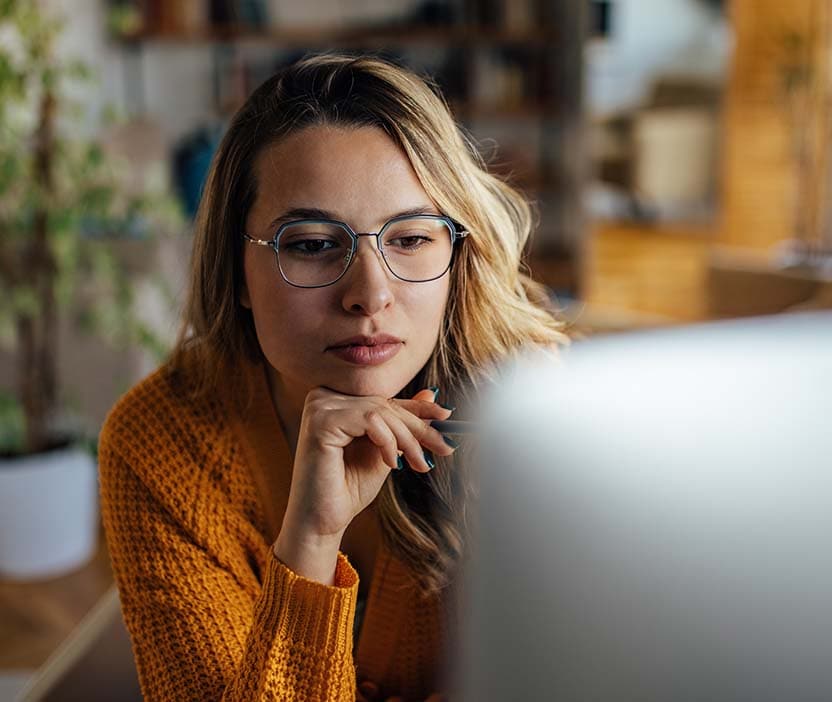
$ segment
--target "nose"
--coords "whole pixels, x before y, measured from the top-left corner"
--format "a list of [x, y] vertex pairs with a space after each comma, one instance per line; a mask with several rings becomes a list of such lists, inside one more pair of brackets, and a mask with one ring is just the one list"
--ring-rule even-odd
[[341, 282], [343, 286], [342, 305], [345, 310], [370, 316], [374, 315], [391, 305], [394, 300], [393, 288], [394, 280], [376, 244], [375, 237], [362, 237], [358, 243], [355, 257]]

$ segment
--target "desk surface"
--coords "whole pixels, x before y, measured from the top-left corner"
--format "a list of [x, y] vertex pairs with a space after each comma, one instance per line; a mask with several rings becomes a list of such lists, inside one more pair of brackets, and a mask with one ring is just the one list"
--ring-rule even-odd
[[0, 579], [0, 671], [34, 669], [39, 668], [76, 627], [114, 583], [107, 549], [102, 536], [98, 550], [92, 560], [79, 570], [61, 577], [39, 582], [10, 582]]

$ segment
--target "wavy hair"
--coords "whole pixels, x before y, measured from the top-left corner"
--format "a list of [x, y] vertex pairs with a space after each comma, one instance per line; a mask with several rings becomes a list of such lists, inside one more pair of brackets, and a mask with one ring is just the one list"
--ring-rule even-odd
[[[262, 149], [298, 130], [315, 125], [380, 128], [403, 149], [423, 187], [442, 211], [471, 233], [456, 250], [451, 272], [449, 299], [437, 345], [429, 361], [401, 393], [403, 398], [426, 386], [440, 386], [443, 402], [457, 405], [462, 417], [503, 361], [529, 346], [555, 349], [569, 340], [550, 305], [544, 288], [527, 277], [522, 256], [533, 227], [532, 208], [521, 194], [488, 171], [471, 140], [460, 130], [434, 83], [378, 57], [323, 54], [307, 57], [281, 70], [258, 88], [235, 115], [213, 161], [196, 218], [190, 286], [179, 337], [172, 356], [172, 368], [180, 367], [186, 354], [196, 356], [196, 395], [211, 396], [243, 359], [262, 360], [251, 313], [238, 302], [243, 280], [243, 242], [239, 234], [257, 194], [254, 163]], [[426, 593], [437, 592], [450, 584], [464, 555], [470, 526], [469, 511], [477, 491], [462, 450], [448, 459], [437, 457], [437, 468], [426, 475], [407, 470], [387, 480], [377, 500], [384, 541], [396, 556], [409, 565]]]

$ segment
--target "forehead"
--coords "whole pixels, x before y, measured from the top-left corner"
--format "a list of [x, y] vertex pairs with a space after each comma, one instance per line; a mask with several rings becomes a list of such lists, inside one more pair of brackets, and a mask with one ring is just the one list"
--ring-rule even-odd
[[327, 126], [312, 126], [301, 130], [264, 149], [254, 164], [258, 187], [258, 204], [267, 201], [271, 211], [293, 207], [318, 207], [349, 217], [372, 215], [373, 211], [388, 212], [398, 207], [407, 208], [431, 202], [402, 149], [381, 129], [373, 127], [346, 128]]

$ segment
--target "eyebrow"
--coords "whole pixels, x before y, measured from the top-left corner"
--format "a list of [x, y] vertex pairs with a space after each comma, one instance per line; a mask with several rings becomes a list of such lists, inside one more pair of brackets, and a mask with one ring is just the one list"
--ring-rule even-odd
[[[340, 221], [345, 221], [334, 212], [318, 208], [300, 207], [295, 207], [286, 211], [273, 220], [269, 226], [271, 230], [288, 221], [304, 219], [324, 219]], [[407, 209], [388, 216], [384, 221], [386, 222], [397, 217], [421, 215], [429, 214], [434, 215], [441, 214], [431, 205], [423, 205]]]

